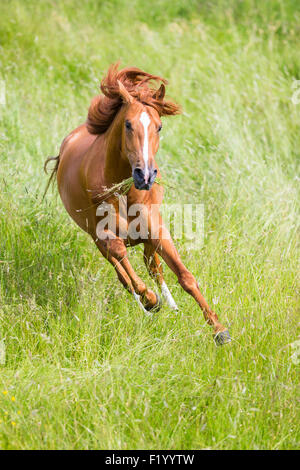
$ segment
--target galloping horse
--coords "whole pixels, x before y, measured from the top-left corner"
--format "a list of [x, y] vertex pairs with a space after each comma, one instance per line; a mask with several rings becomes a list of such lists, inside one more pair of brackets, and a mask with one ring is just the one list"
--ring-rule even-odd
[[[93, 99], [89, 108], [86, 122], [71, 132], [62, 142], [58, 156], [47, 160], [44, 167], [51, 159], [56, 161], [50, 180], [56, 173], [59, 192], [64, 205], [69, 214], [82, 229], [90, 234], [101, 253], [113, 266], [123, 286], [133, 295], [145, 312], [160, 308], [160, 298], [137, 276], [128, 259], [126, 247], [144, 243], [144, 260], [150, 274], [158, 285], [164, 298], [172, 309], [178, 308], [164, 280], [159, 254], [176, 275], [182, 288], [194, 298], [202, 310], [207, 323], [213, 327], [215, 344], [223, 344], [230, 341], [229, 331], [218, 321], [217, 315], [211, 309], [201, 293], [194, 277], [184, 265], [162, 220], [159, 210], [163, 197], [163, 186], [154, 180], [161, 176], [155, 158], [159, 145], [159, 133], [162, 127], [161, 117], [178, 114], [180, 110], [178, 105], [165, 99], [165, 85], [167, 81], [161, 77], [149, 74], [137, 68], [126, 68], [118, 71], [118, 63], [110, 67], [106, 76], [101, 83], [102, 94]], [[129, 233], [122, 237], [119, 233], [121, 219], [115, 191], [106, 193], [107, 189], [133, 176], [133, 183], [127, 194], [127, 217], [124, 224], [130, 223], [130, 208], [137, 203], [143, 207], [149, 230], [146, 235], [132, 238]], [[97, 211], [105, 193], [105, 203], [110, 203], [116, 210], [116, 231], [106, 228], [99, 234], [97, 226], [104, 216]], [[153, 88], [152, 82], [161, 83], [158, 89]], [[153, 230], [158, 235], [153, 237]]]

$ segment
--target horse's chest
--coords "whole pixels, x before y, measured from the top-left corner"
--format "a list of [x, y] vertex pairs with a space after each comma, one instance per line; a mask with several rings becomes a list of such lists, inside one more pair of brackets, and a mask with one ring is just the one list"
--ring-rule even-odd
[[153, 225], [159, 224], [159, 219], [158, 204], [154, 211], [151, 205], [140, 202], [130, 202], [126, 196], [120, 196], [117, 200], [111, 201], [104, 201], [98, 206], [96, 211], [97, 223], [97, 236], [101, 238], [110, 236], [122, 238], [128, 245], [134, 245], [146, 240], [149, 239]]

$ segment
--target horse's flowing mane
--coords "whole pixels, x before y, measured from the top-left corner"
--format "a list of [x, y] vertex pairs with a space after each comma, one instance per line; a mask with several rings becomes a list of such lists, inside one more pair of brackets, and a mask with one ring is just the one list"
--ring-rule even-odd
[[[94, 97], [89, 108], [86, 122], [88, 131], [92, 134], [102, 134], [109, 128], [116, 115], [123, 103], [119, 82], [123, 85], [132, 98], [144, 104], [152, 107], [156, 109], [160, 116], [180, 114], [180, 107], [171, 101], [164, 100], [164, 85], [168, 83], [164, 78], [147, 73], [137, 68], [130, 67], [118, 70], [119, 63], [110, 66], [107, 74], [101, 82], [100, 88], [103, 94]], [[148, 82], [162, 82], [161, 88], [157, 89], [153, 88]]]

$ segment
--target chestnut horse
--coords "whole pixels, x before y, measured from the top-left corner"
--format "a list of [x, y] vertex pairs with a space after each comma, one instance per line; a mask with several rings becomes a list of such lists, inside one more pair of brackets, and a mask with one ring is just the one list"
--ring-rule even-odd
[[[165, 79], [142, 71], [136, 68], [126, 68], [118, 71], [118, 63], [110, 67], [106, 76], [101, 83], [102, 94], [95, 97], [91, 103], [86, 122], [73, 131], [63, 140], [58, 157], [47, 159], [57, 161], [49, 182], [56, 172], [59, 192], [64, 205], [69, 214], [82, 229], [91, 235], [97, 247], [105, 258], [112, 264], [122, 284], [135, 298], [145, 312], [158, 308], [160, 304], [160, 297], [150, 289], [146, 285], [135, 272], [128, 259], [126, 246], [144, 243], [144, 260], [150, 274], [155, 280], [169, 306], [173, 309], [178, 308], [164, 280], [159, 254], [176, 275], [182, 288], [194, 298], [203, 312], [206, 322], [213, 327], [216, 344], [223, 344], [230, 341], [229, 331], [218, 321], [217, 315], [211, 309], [201, 293], [194, 277], [184, 265], [163, 222], [158, 210], [163, 198], [163, 186], [155, 182], [156, 176], [161, 177], [155, 158], [159, 144], [159, 133], [162, 127], [161, 117], [178, 114], [180, 110], [178, 105], [165, 99]], [[128, 214], [133, 204], [139, 204], [144, 208], [149, 229], [147, 236], [132, 239], [129, 232], [125, 237], [119, 235], [119, 226], [121, 222], [118, 211], [116, 192], [106, 193], [105, 190], [133, 176], [133, 183], [127, 194], [127, 225], [131, 219]], [[97, 226], [104, 216], [97, 211], [105, 193], [105, 202], [112, 204], [116, 211], [116, 231], [105, 228], [99, 236]], [[152, 228], [157, 229], [158, 236], [152, 237]], [[152, 82], [161, 83], [158, 89], [153, 88]]]

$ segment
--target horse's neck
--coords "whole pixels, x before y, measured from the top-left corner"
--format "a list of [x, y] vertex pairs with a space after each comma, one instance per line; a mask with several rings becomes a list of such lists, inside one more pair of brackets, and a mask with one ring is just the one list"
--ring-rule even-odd
[[121, 153], [122, 151], [122, 127], [123, 125], [122, 112], [119, 112], [111, 126], [111, 128], [108, 132], [107, 139], [106, 153], [104, 174], [106, 179], [108, 183], [118, 183], [131, 176], [131, 167], [127, 158], [122, 157]]

